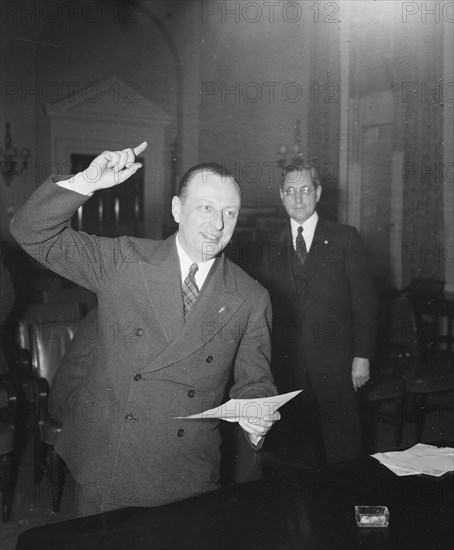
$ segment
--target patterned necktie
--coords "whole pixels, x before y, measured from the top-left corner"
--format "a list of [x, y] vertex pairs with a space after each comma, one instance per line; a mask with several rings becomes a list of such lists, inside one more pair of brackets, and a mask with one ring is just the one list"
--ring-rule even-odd
[[183, 282], [182, 289], [183, 298], [184, 306], [184, 313], [185, 317], [186, 317], [190, 309], [196, 300], [199, 292], [195, 279], [195, 275], [198, 270], [198, 265], [194, 262], [190, 267], [189, 272]]
[[298, 258], [302, 265], [303, 264], [304, 264], [307, 254], [308, 254], [306, 244], [303, 235], [302, 236], [303, 231], [303, 227], [301, 226], [299, 227], [298, 228], [298, 233], [296, 239], [296, 253]]

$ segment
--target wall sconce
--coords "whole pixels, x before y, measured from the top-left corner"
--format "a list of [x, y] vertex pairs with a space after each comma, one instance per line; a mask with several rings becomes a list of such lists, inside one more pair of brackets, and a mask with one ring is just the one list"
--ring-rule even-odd
[[[300, 121], [301, 120], [297, 119], [295, 127], [295, 140], [294, 144], [290, 147], [290, 158], [289, 162], [293, 164], [300, 165], [304, 165], [301, 146]], [[284, 145], [280, 145], [277, 153], [278, 157], [277, 163], [282, 170], [287, 164], [288, 147]]]
[[[5, 148], [0, 148], [1, 172], [5, 180], [6, 185], [10, 186], [13, 177], [20, 174], [27, 166], [27, 160], [30, 155], [30, 150], [26, 148], [22, 148], [18, 159], [18, 150], [12, 146], [12, 137], [10, 127], [10, 123], [6, 121], [5, 140]], [[21, 164], [19, 160], [22, 159]]]

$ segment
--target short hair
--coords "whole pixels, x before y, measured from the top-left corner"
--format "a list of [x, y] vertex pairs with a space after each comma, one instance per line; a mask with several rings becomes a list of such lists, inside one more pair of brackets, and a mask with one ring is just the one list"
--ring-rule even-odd
[[308, 171], [310, 174], [312, 182], [315, 188], [319, 187], [321, 185], [317, 169], [314, 165], [289, 164], [283, 168], [280, 188], [283, 189], [284, 182], [288, 174], [294, 172], [301, 172]]
[[214, 162], [207, 162], [195, 165], [186, 171], [181, 180], [177, 194], [180, 201], [184, 201], [187, 196], [192, 178], [199, 172], [204, 172], [208, 175], [212, 174], [220, 176], [222, 180], [231, 179], [234, 183], [241, 197], [241, 190], [233, 174], [222, 165]]

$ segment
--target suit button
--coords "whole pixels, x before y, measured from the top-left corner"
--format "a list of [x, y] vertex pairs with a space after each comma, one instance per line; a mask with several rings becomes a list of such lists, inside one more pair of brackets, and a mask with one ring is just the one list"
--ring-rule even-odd
[[196, 393], [195, 390], [189, 390], [187, 393], [187, 394], [189, 398], [193, 398], [194, 397]]
[[133, 415], [129, 413], [124, 416], [124, 420], [128, 422], [132, 420], [133, 419]]
[[213, 357], [214, 356], [210, 355], [206, 358], [206, 362], [209, 363], [211, 363], [213, 361]]
[[142, 380], [142, 375], [139, 373], [133, 376], [135, 382], [136, 380], [136, 382]]
[[179, 437], [183, 437], [184, 435], [184, 429], [179, 429], [177, 432], [177, 436]]
[[142, 329], [139, 327], [134, 330], [134, 334], [137, 336], [142, 336], [143, 334], [143, 329]]

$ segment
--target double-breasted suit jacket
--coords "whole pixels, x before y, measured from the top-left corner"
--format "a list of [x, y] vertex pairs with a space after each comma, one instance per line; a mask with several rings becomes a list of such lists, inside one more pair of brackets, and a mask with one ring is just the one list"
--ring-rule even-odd
[[262, 254], [257, 276], [271, 294], [273, 310], [273, 371], [279, 391], [289, 391], [303, 387], [308, 377], [319, 402], [322, 423], [328, 455], [347, 458], [349, 453], [357, 453], [359, 431], [354, 392], [351, 377], [353, 357], [371, 358], [374, 349], [376, 326], [376, 298], [373, 283], [369, 273], [363, 244], [355, 228], [319, 218], [316, 227], [312, 244], [303, 266], [296, 257], [289, 223], [262, 246]]
[[75, 478], [90, 494], [100, 497], [105, 504], [126, 505], [159, 505], [184, 498], [216, 488], [219, 473], [220, 451], [219, 420], [191, 420], [175, 418], [201, 412], [221, 403], [233, 366], [234, 380], [230, 393], [235, 398], [267, 397], [276, 394], [269, 365], [270, 349], [271, 308], [267, 291], [223, 255], [216, 260], [185, 323], [183, 312], [180, 266], [174, 236], [162, 242], [128, 237], [112, 239], [93, 236], [72, 230], [67, 223], [71, 216], [87, 197], [60, 187], [50, 177], [13, 217], [11, 232], [27, 252], [52, 270], [97, 293], [99, 306], [99, 345], [95, 363], [76, 392], [71, 397], [57, 448]]

